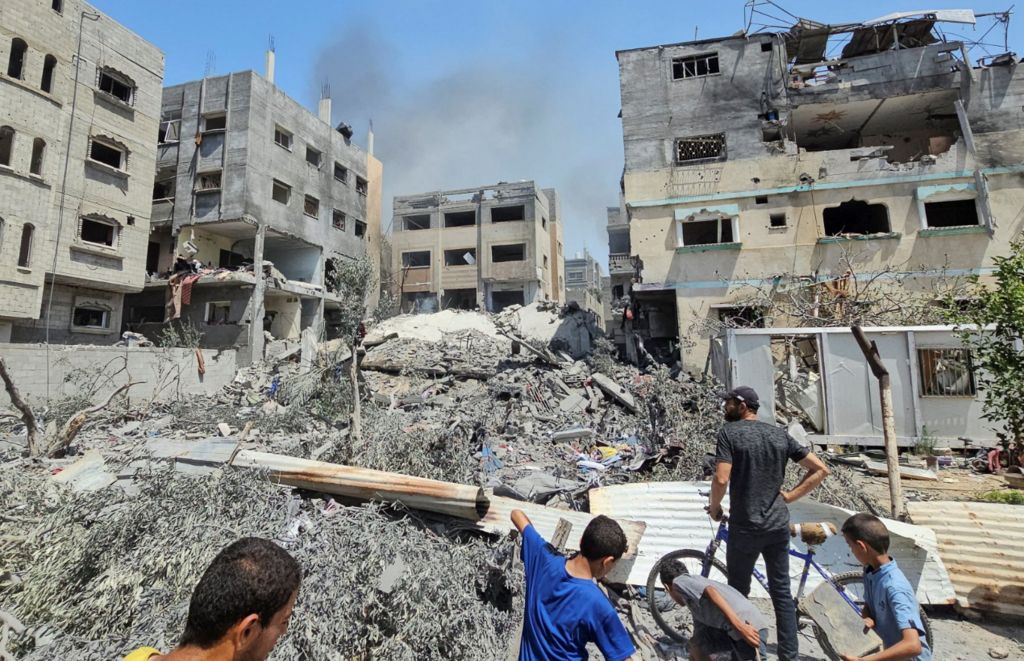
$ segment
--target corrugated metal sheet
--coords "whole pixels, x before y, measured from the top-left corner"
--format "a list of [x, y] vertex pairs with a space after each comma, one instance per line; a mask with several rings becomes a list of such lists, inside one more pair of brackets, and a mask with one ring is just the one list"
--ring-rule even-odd
[[[629, 569], [628, 583], [639, 585], [645, 584], [650, 570], [663, 555], [680, 548], [705, 549], [717, 529], [704, 510], [707, 499], [698, 492], [710, 490], [710, 482], [661, 482], [632, 484], [602, 488], [590, 491], [591, 513], [644, 522], [647, 526], [636, 557]], [[892, 551], [910, 580], [916, 587], [919, 600], [928, 604], [948, 604], [953, 602], [955, 595], [948, 575], [938, 555], [935, 534], [927, 528], [886, 520], [886, 524], [892, 534]], [[851, 512], [805, 499], [789, 506], [793, 522], [832, 522], [839, 527]], [[835, 574], [860, 569], [841, 537], [837, 536], [817, 547], [816, 560]], [[795, 593], [803, 564], [794, 562], [790, 564]], [[823, 580], [812, 570], [806, 589], [811, 590]], [[755, 584], [751, 596], [766, 598], [767, 594]], [[793, 546], [805, 551], [803, 543], [794, 539]], [[719, 551], [719, 557], [724, 563], [724, 546]]]
[[[485, 516], [474, 525], [490, 532], [502, 534], [514, 529], [510, 518], [512, 510], [517, 509], [524, 511], [537, 531], [546, 539], [551, 540], [559, 519], [564, 519], [572, 525], [566, 544], [568, 550], [579, 550], [579, 542], [585, 528], [598, 513], [578, 512], [558, 509], [498, 496], [488, 493], [489, 508]], [[606, 579], [612, 582], [621, 583], [626, 582], [629, 570], [645, 535], [645, 523], [610, 515], [622, 526], [627, 538], [628, 548], [626, 553]]]
[[966, 607], [1024, 617], [1024, 508], [1019, 506], [987, 503], [934, 501], [909, 503], [908, 509], [915, 523], [933, 528], [937, 536], [940, 552], [946, 564], [960, 604]]

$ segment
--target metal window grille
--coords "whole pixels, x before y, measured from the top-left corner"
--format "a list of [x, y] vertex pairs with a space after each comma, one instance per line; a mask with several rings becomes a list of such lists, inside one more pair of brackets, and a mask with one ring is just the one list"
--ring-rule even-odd
[[920, 348], [918, 352], [920, 371], [922, 396], [959, 397], [976, 396], [976, 387], [973, 366], [969, 350], [961, 348]]
[[726, 155], [726, 139], [724, 133], [698, 136], [676, 139], [676, 163], [682, 163], [713, 159], [724, 159]]
[[677, 58], [672, 60], [672, 70], [674, 80], [701, 77], [718, 74], [720, 71], [718, 53], [710, 53], [700, 55]]

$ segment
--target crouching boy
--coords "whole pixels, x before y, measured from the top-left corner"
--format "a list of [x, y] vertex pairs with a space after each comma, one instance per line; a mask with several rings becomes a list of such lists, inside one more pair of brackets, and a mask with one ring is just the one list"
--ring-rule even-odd
[[699, 576], [691, 576], [684, 565], [676, 559], [663, 563], [660, 572], [661, 583], [674, 601], [689, 608], [694, 621], [694, 631], [690, 641], [690, 660], [695, 661], [710, 661], [711, 654], [728, 653], [733, 661], [767, 660], [766, 644], [769, 622], [754, 605], [738, 591], [728, 585]]
[[844, 661], [931, 661], [932, 655], [925, 638], [926, 632], [920, 617], [920, 609], [913, 589], [896, 563], [888, 554], [889, 534], [884, 524], [879, 518], [867, 513], [858, 513], [847, 519], [842, 526], [842, 533], [855, 558], [865, 567], [864, 574], [865, 603], [862, 614], [867, 627], [873, 629], [883, 641], [883, 651], [862, 658], [843, 654]]

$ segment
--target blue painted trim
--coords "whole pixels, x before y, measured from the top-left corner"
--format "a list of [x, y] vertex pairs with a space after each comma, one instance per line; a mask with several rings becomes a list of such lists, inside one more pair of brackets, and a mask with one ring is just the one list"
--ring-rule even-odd
[[[654, 200], [635, 201], [627, 203], [627, 207], [636, 208], [653, 207], [684, 204], [692, 204], [707, 201], [727, 200], [760, 196], [779, 195], [817, 190], [838, 190], [874, 186], [942, 180], [942, 179], [973, 178], [975, 172], [971, 170], [907, 176], [900, 176], [876, 179], [853, 181], [817, 183], [813, 185], [802, 185], [743, 191], [721, 193]], [[1007, 174], [1024, 174], [1024, 164], [1020, 165], [981, 169], [983, 175]]]
[[677, 254], [684, 253], [699, 253], [709, 251], [718, 251], [727, 250], [738, 251], [742, 249], [742, 244], [738, 242], [732, 242], [730, 243], [706, 244], [676, 247], [675, 251]]
[[976, 192], [976, 186], [972, 183], [960, 183], [956, 184], [937, 185], [918, 187], [916, 191], [917, 199], [924, 200], [933, 195], [954, 192], [967, 191]]
[[716, 205], [700, 207], [682, 208], [678, 208], [674, 210], [674, 214], [675, 220], [683, 221], [690, 216], [698, 214], [713, 214], [718, 213], [729, 216], [738, 216], [740, 212], [739, 204], [728, 204], [726, 205]]
[[882, 233], [860, 235], [845, 235], [818, 237], [817, 244], [831, 244], [842, 243], [850, 241], [894, 240], [898, 240], [902, 237], [902, 233], [892, 232]]
[[[781, 277], [772, 278], [756, 278], [711, 280], [664, 283], [636, 284], [632, 288], [638, 291], [682, 290], [695, 289], [719, 289], [725, 287], [744, 285], [757, 286], [777, 284]], [[855, 274], [855, 278], [859, 281], [874, 279], [894, 279], [898, 277], [914, 276], [931, 277], [945, 276], [952, 277], [965, 277], [975, 275], [986, 275], [995, 272], [995, 267], [981, 267], [968, 269], [952, 269], [944, 270], [938, 269], [921, 271], [870, 273], [861, 273]], [[815, 277], [815, 282], [833, 281], [835, 277], [819, 275]]]

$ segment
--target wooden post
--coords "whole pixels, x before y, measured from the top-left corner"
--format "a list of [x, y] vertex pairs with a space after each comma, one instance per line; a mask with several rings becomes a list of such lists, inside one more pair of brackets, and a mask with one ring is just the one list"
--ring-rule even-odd
[[880, 404], [883, 421], [883, 430], [890, 495], [892, 518], [899, 520], [905, 519], [905, 508], [903, 500], [899, 462], [899, 453], [896, 438], [890, 375], [883, 364], [875, 342], [869, 342], [860, 326], [852, 326], [851, 329], [874, 375], [879, 380]]

